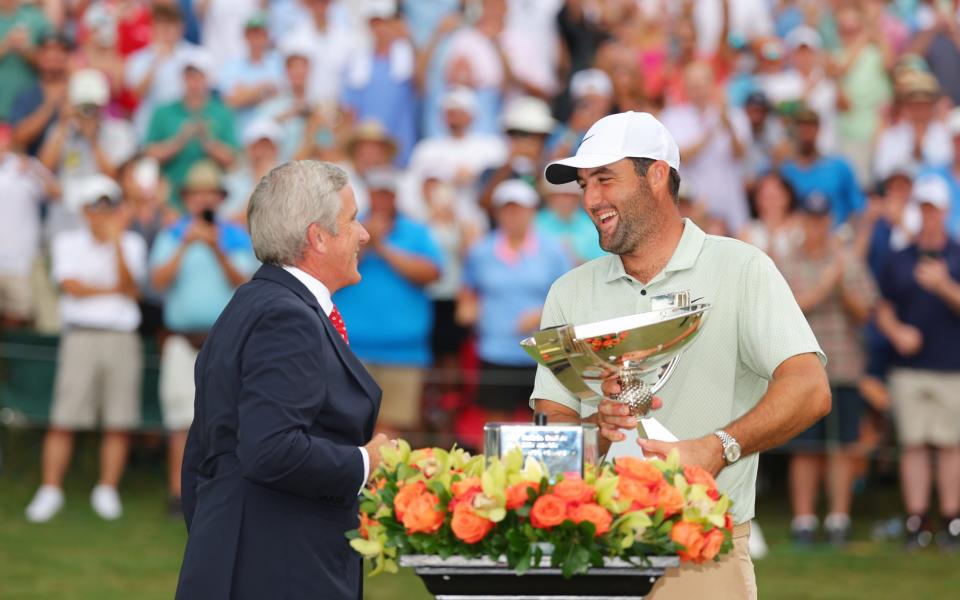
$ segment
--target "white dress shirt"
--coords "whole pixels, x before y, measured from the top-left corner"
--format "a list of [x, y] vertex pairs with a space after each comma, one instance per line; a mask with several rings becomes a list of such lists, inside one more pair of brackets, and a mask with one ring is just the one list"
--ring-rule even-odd
[[[296, 267], [290, 266], [283, 266], [283, 269], [292, 275], [299, 281], [314, 295], [325, 314], [329, 317], [334, 307], [330, 293], [327, 287], [317, 279]], [[367, 451], [364, 447], [358, 447], [362, 456], [364, 468], [364, 473], [363, 482], [357, 494], [361, 493], [369, 477], [369, 457]]]

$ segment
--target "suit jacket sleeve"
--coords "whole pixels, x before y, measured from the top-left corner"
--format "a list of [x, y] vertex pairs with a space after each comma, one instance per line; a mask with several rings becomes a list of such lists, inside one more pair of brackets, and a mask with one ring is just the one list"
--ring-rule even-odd
[[363, 460], [357, 446], [339, 444], [308, 433], [316, 416], [328, 399], [324, 354], [333, 351], [323, 331], [317, 326], [315, 314], [295, 308], [277, 307], [269, 310], [254, 327], [241, 352], [241, 384], [237, 452], [243, 476], [263, 486], [313, 499], [343, 501], [354, 498], [363, 482]]

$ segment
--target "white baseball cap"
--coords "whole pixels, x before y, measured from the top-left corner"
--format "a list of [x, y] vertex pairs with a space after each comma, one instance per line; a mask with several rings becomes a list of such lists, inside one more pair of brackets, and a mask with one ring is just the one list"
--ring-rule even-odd
[[68, 88], [68, 97], [70, 104], [74, 106], [87, 105], [105, 106], [108, 102], [110, 97], [109, 84], [105, 75], [96, 69], [90, 68], [84, 68], [73, 73], [69, 79]]
[[502, 182], [495, 187], [492, 196], [493, 206], [500, 207], [510, 203], [514, 203], [529, 208], [536, 208], [539, 204], [540, 199], [536, 191], [530, 184], [523, 180], [519, 179], [511, 179]]
[[367, 0], [366, 5], [363, 9], [363, 14], [368, 20], [375, 19], [389, 19], [395, 17], [397, 13], [397, 5], [396, 0]]
[[471, 88], [464, 86], [453, 86], [444, 96], [442, 102], [442, 108], [445, 110], [461, 110], [471, 115], [475, 114], [477, 101], [476, 94]]
[[784, 42], [792, 49], [796, 49], [805, 46], [815, 50], [821, 49], [822, 45], [822, 37], [816, 29], [805, 25], [794, 28], [786, 37]]
[[588, 130], [574, 156], [550, 163], [545, 170], [545, 177], [551, 183], [559, 184], [576, 180], [578, 168], [594, 168], [610, 164], [625, 158], [646, 158], [665, 161], [670, 167], [679, 171], [680, 165], [680, 156], [679, 149], [673, 137], [663, 124], [650, 114], [630, 111], [606, 116], [598, 121]]
[[580, 196], [582, 195], [582, 190], [578, 184], [574, 182], [569, 182], [562, 184], [553, 184], [543, 180], [541, 187], [541, 192], [546, 196], [558, 194], [564, 194]]
[[301, 35], [295, 35], [284, 40], [279, 45], [279, 50], [285, 60], [295, 57], [300, 57], [311, 61], [311, 55], [315, 54], [315, 47], [305, 33]]
[[243, 131], [242, 141], [244, 145], [250, 145], [262, 139], [267, 139], [275, 144], [279, 144], [283, 136], [283, 131], [279, 124], [274, 120], [269, 118], [257, 118], [248, 124]]
[[589, 95], [597, 95], [609, 98], [613, 97], [613, 87], [609, 77], [604, 71], [595, 68], [591, 68], [575, 72], [571, 78], [570, 87], [571, 96], [575, 99], [579, 99]]
[[507, 131], [519, 131], [545, 135], [549, 135], [553, 130], [556, 123], [551, 114], [550, 109], [546, 102], [538, 98], [530, 96], [523, 96], [514, 99], [507, 104], [502, 119], [503, 128]]
[[912, 190], [912, 199], [917, 204], [930, 204], [942, 210], [949, 210], [950, 200], [950, 192], [948, 184], [940, 175], [928, 174], [920, 177], [915, 180]]
[[121, 200], [121, 190], [119, 186], [113, 179], [101, 174], [93, 174], [85, 176], [74, 178], [64, 185], [63, 195], [64, 203], [68, 209], [78, 213], [86, 206], [104, 199], [115, 205]]
[[207, 50], [200, 48], [196, 48], [185, 53], [182, 62], [184, 70], [191, 68], [196, 70], [203, 74], [209, 80], [212, 76], [214, 72], [214, 60], [212, 55]]

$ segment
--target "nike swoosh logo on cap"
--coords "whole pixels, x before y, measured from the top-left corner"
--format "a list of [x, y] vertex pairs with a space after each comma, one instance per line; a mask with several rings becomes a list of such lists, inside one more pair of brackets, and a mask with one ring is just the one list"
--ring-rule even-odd
[[592, 135], [587, 136], [582, 139], [580, 143], [581, 145], [588, 141], [588, 140], [596, 135], [597, 134], [590, 134]]

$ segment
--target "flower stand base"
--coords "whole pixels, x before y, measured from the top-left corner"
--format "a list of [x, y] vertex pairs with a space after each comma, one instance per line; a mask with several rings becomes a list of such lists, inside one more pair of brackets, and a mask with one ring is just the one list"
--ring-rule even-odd
[[[445, 560], [438, 556], [426, 555], [401, 556], [399, 566], [412, 568], [438, 600], [477, 600], [481, 599], [546, 600], [636, 600], [649, 593], [656, 581], [667, 569], [679, 566], [679, 558], [675, 556], [649, 557], [650, 567], [639, 567], [619, 559], [606, 559], [604, 568], [591, 568], [587, 574], [565, 579], [559, 569], [544, 567], [532, 568], [522, 575], [518, 575], [502, 561], [494, 561], [486, 558], [476, 559], [453, 557]], [[549, 564], [549, 557], [544, 557], [544, 564]]]

